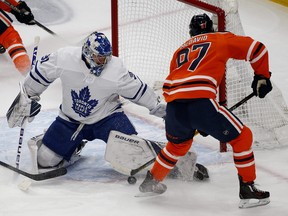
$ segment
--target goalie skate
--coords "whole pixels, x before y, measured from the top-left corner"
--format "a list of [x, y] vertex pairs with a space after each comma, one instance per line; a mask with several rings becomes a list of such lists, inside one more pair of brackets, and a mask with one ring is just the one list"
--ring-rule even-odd
[[239, 195], [240, 199], [239, 208], [248, 208], [260, 206], [269, 204], [270, 202], [270, 198], [269, 200], [270, 194], [270, 193], [266, 191], [264, 191], [257, 189], [254, 183], [255, 182], [249, 182], [245, 183], [243, 182], [241, 177], [239, 177], [240, 185], [240, 190]]

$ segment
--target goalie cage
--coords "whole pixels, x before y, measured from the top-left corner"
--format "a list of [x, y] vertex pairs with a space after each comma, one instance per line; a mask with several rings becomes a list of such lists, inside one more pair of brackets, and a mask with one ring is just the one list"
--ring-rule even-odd
[[[151, 1], [143, 0], [111, 0], [112, 28], [112, 40], [113, 54], [122, 58], [129, 70], [133, 71], [156, 90], [161, 88], [164, 80], [169, 72], [169, 67], [171, 58], [175, 50], [183, 43], [189, 39], [189, 30], [188, 26], [193, 15], [206, 12], [213, 19], [215, 29], [221, 31], [230, 31], [236, 34], [245, 35], [238, 12], [238, 2], [235, 0], [208, 0], [204, 1], [196, 0], [155, 0]], [[233, 112], [253, 131], [254, 137], [253, 148], [267, 149], [280, 147], [288, 144], [288, 108], [279, 89], [273, 83], [273, 90], [263, 99], [254, 97]], [[248, 62], [242, 61], [229, 60], [227, 63], [226, 77], [220, 85], [218, 97], [220, 101], [225, 101], [228, 108], [232, 106], [252, 92], [251, 85], [253, 78], [253, 70]], [[222, 143], [220, 146], [220, 151], [226, 151], [226, 144]]]

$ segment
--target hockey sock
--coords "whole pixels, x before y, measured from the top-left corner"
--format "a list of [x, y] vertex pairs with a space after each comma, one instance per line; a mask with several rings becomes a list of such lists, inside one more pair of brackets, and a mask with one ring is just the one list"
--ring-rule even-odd
[[248, 182], [253, 181], [256, 179], [256, 174], [254, 157], [253, 150], [251, 149], [253, 138], [251, 130], [247, 127], [245, 125], [241, 133], [237, 138], [230, 142], [231, 145], [233, 149], [233, 153], [234, 163], [238, 171], [238, 174], [242, 177], [244, 182]]
[[158, 155], [154, 164], [151, 170], [151, 172], [153, 176], [157, 181], [161, 181], [165, 179], [165, 178], [174, 167], [181, 156], [183, 156], [187, 153], [190, 148], [192, 144], [192, 140], [189, 140], [185, 142], [180, 144], [176, 144], [169, 142], [167, 143], [166, 147], [162, 149]]

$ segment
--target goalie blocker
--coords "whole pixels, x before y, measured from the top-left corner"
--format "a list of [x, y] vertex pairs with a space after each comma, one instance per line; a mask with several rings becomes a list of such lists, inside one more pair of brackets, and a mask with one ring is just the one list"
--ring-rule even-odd
[[[130, 176], [128, 179], [128, 182], [133, 184], [137, 180], [131, 181], [131, 177], [138, 172], [149, 169], [151, 168], [153, 160], [164, 146], [166, 143], [162, 142], [158, 142], [142, 139], [135, 135], [128, 135], [121, 133], [117, 131], [111, 131], [108, 139], [105, 154], [105, 160], [109, 162], [114, 169], [122, 174]], [[206, 167], [198, 163], [196, 163], [197, 157], [196, 153], [192, 151], [193, 152], [189, 152], [177, 162], [177, 164], [168, 177], [180, 179], [186, 181], [191, 181], [194, 179], [199, 180], [203, 180], [209, 178], [208, 171]]]

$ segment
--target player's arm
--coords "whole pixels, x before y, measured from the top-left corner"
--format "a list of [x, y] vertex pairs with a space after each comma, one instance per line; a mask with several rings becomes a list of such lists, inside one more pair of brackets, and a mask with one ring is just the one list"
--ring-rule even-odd
[[160, 117], [162, 117], [166, 116], [166, 105], [160, 103], [160, 99], [152, 89], [144, 82], [137, 76], [133, 73], [131, 72], [127, 72], [121, 79], [119, 86], [120, 91], [120, 95], [126, 99], [130, 100], [132, 102], [145, 107], [149, 109], [150, 113], [151, 114]]
[[49, 86], [55, 80], [60, 77], [61, 71], [60, 67], [57, 66], [57, 59], [58, 57], [57, 52], [47, 55], [43, 56], [41, 59], [36, 62], [35, 66], [26, 77], [24, 82], [24, 86], [28, 95], [31, 96], [36, 96], [34, 95], [40, 96]]
[[[11, 10], [11, 7], [10, 7], [5, 3], [1, 1], [0, 2], [0, 9], [1, 9], [7, 12], [11, 12], [12, 8]], [[7, 0], [7, 2], [8, 2], [14, 6], [16, 7], [18, 4], [19, 3], [14, 0]]]
[[20, 91], [16, 98], [15, 98], [6, 115], [9, 127], [14, 128], [12, 127], [22, 126], [25, 118], [28, 118], [29, 122], [33, 121], [33, 117], [37, 115], [40, 111], [41, 106], [38, 102], [43, 91], [45, 91], [50, 84], [59, 76], [55, 71], [57, 72], [55, 63], [57, 58], [55, 54], [42, 57], [41, 60], [37, 61], [35, 66], [26, 77], [23, 84], [20, 85]]
[[264, 44], [249, 37], [237, 36], [233, 35], [227, 43], [229, 52], [231, 56], [235, 59], [240, 59], [244, 60], [249, 61], [254, 71], [254, 79], [251, 86], [256, 96], [263, 98], [272, 90], [272, 85], [270, 81], [271, 73], [269, 70], [269, 62], [268, 51]]

